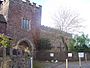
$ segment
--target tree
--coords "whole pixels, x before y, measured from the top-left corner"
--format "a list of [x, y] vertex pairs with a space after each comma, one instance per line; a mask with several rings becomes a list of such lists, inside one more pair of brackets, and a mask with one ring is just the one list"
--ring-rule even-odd
[[2, 48], [3, 46], [3, 68], [6, 68], [6, 53], [8, 53], [6, 50], [6, 49], [12, 47], [10, 45], [12, 41], [12, 39], [11, 39], [7, 36], [3, 35], [5, 34], [0, 34], [0, 44]]
[[88, 52], [90, 49], [89, 47], [90, 43], [89, 45], [90, 39], [89, 40], [88, 35], [83, 34], [80, 36], [75, 36], [71, 41], [69, 47], [69, 51], [70, 51], [83, 52], [81, 51], [85, 52]]
[[74, 13], [74, 11], [69, 10], [65, 9], [61, 9], [55, 16], [54, 14], [54, 18], [53, 18], [55, 22], [57, 28], [61, 31], [72, 33], [74, 32], [78, 32], [79, 27], [81, 29], [83, 26], [81, 24], [83, 20], [84, 19], [79, 18], [79, 14], [78, 13]]
[[12, 38], [11, 40], [8, 36], [3, 35], [5, 34], [0, 34], [0, 44], [4, 47], [11, 47], [10, 44], [12, 42]]
[[45, 38], [41, 38], [40, 40], [40, 44], [38, 48], [41, 50], [47, 50], [51, 49], [51, 44], [49, 40], [50, 39]]
[[82, 20], [83, 19], [79, 18], [79, 14], [74, 13], [70, 10], [64, 9], [66, 10], [62, 9], [64, 10], [60, 10], [59, 13], [58, 12], [55, 16], [54, 14], [54, 20], [56, 25], [59, 30], [61, 35], [60, 38], [61, 38], [63, 43], [64, 43], [66, 50], [67, 52], [68, 50], [67, 44], [64, 39], [63, 32], [70, 33], [79, 32], [81, 32], [77, 30], [79, 29], [80, 31], [80, 28], [84, 27], [81, 25]]
[[76, 40], [75, 39], [71, 39], [69, 44], [68, 47], [68, 51], [73, 52], [75, 51], [75, 45], [74, 47]]

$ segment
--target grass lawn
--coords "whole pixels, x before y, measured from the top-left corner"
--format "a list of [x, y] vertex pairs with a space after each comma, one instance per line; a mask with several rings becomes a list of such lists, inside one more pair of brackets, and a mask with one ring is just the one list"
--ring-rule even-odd
[[43, 63], [39, 61], [34, 61], [33, 66], [33, 68], [45, 68], [44, 63]]

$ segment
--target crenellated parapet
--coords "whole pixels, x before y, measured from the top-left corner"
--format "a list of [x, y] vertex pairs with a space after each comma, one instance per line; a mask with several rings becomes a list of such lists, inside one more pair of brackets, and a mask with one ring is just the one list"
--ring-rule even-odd
[[29, 4], [35, 7], [36, 8], [37, 8], [41, 9], [43, 7], [41, 5], [37, 5], [37, 4], [33, 2], [34, 3]]
[[3, 2], [3, 4], [7, 2], [10, 2], [8, 3], [12, 2], [20, 4], [26, 4], [28, 7], [28, 5], [34, 7], [35, 8], [42, 9], [42, 6], [41, 5], [37, 5], [37, 4], [33, 2], [31, 4], [30, 0], [0, 0], [0, 4], [2, 4]]
[[63, 34], [63, 36], [66, 36], [71, 37], [72, 35], [72, 34], [62, 31], [61, 31], [58, 29], [50, 27], [43, 25], [41, 25], [41, 30], [43, 30], [47, 32], [48, 33], [52, 33]]
[[35, 8], [42, 9], [42, 6], [41, 5], [37, 5], [34, 1], [32, 4], [29, 0], [26, 0], [22, 1], [23, 3], [31, 6]]

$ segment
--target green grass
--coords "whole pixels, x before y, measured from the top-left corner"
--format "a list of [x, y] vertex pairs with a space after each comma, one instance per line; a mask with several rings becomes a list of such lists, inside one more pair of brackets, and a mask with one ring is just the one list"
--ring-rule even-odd
[[38, 61], [34, 61], [33, 68], [44, 68], [44, 64]]

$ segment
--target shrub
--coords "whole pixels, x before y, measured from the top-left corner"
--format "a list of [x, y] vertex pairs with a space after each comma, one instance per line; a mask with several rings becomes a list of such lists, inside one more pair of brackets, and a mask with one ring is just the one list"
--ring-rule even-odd
[[51, 44], [49, 40], [50, 39], [45, 38], [41, 38], [40, 40], [40, 44], [38, 48], [41, 50], [50, 50], [51, 48]]

